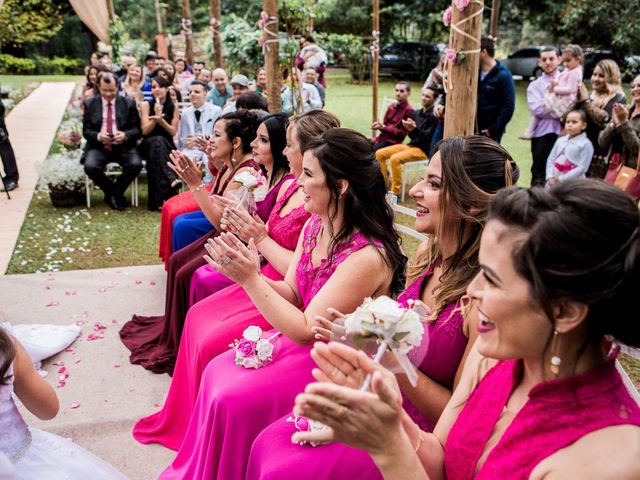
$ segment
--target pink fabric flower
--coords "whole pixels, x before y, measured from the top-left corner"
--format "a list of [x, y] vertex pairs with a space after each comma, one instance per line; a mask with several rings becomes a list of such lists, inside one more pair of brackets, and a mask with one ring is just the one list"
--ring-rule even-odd
[[457, 9], [462, 12], [468, 6], [470, 2], [470, 0], [454, 0], [454, 3]]
[[264, 37], [260, 37], [258, 41], [259, 45], [264, 46], [266, 42], [266, 38]]
[[305, 417], [300, 416], [296, 417], [293, 422], [295, 426], [298, 431], [308, 431], [310, 430], [310, 426], [308, 421]]
[[245, 358], [251, 357], [255, 355], [255, 343], [245, 339], [242, 339], [238, 344], [235, 351], [239, 352], [242, 357]]
[[444, 12], [443, 17], [443, 24], [447, 27], [451, 24], [452, 16], [453, 13], [450, 5]]
[[456, 63], [457, 54], [453, 48], [446, 48], [444, 51], [445, 57], [450, 64], [455, 65]]

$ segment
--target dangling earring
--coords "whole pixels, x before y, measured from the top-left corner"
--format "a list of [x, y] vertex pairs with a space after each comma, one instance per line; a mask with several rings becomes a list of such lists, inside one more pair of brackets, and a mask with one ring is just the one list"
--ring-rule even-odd
[[555, 377], [557, 378], [560, 372], [561, 358], [555, 354], [557, 349], [558, 339], [558, 331], [555, 329], [551, 343], [551, 350], [552, 356], [550, 360], [550, 370]]

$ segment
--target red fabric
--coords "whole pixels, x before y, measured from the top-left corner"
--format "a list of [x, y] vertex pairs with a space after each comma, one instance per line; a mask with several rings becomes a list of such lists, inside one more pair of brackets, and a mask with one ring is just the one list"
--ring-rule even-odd
[[[180, 215], [198, 210], [199, 207], [191, 191], [187, 191], [173, 197], [164, 203], [162, 208], [161, 217], [159, 248], [159, 257], [165, 262], [165, 270], [168, 270], [168, 262], [172, 252], [172, 241], [173, 223], [176, 217]], [[210, 192], [213, 187], [213, 183], [205, 188]]]
[[402, 143], [408, 132], [402, 124], [402, 120], [406, 120], [412, 118], [414, 111], [409, 102], [404, 102], [400, 103], [396, 102], [389, 106], [383, 120], [383, 127], [379, 136], [375, 138], [375, 143], [380, 142], [389, 142], [395, 144]]
[[[106, 128], [109, 135], [113, 135], [113, 121], [112, 106], [112, 102], [108, 102], [107, 115], [107, 123]], [[110, 144], [105, 144], [104, 148], [108, 150], [112, 150], [112, 145]]]

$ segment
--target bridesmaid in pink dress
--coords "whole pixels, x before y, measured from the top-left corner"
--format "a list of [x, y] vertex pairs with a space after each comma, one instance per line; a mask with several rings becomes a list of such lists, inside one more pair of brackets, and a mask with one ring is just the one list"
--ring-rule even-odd
[[251, 444], [260, 431], [289, 410], [295, 395], [311, 380], [309, 351], [317, 316], [324, 313], [330, 305], [350, 312], [366, 297], [397, 292], [403, 279], [406, 258], [401, 253], [391, 211], [385, 200], [384, 181], [368, 141], [364, 136], [352, 130], [335, 128], [310, 143], [303, 156], [303, 173], [298, 181], [304, 193], [305, 207], [312, 215], [297, 246], [293, 262], [282, 282], [274, 282], [259, 276], [252, 252], [228, 233], [209, 250], [213, 265], [242, 285], [264, 317], [263, 326], [270, 324], [284, 334], [276, 340], [273, 361], [264, 367], [254, 370], [235, 365], [235, 352], [230, 350], [211, 361], [203, 373], [197, 400], [185, 438], [172, 465], [159, 478], [218, 479], [244, 478]]
[[[399, 407], [399, 391], [393, 375], [344, 345], [330, 344], [331, 360], [323, 365], [324, 372], [350, 365], [349, 376], [375, 371], [372, 394], [329, 383], [308, 385], [307, 392], [297, 398], [296, 411], [331, 426], [326, 437], [370, 451], [385, 478], [469, 480], [511, 479], [522, 480], [593, 478], [608, 480], [640, 478], [640, 408], [629, 393], [613, 361], [619, 348], [613, 341], [640, 348], [638, 330], [629, 319], [640, 316], [640, 308], [634, 295], [640, 278], [640, 222], [636, 204], [620, 190], [606, 183], [577, 179], [558, 184], [547, 191], [540, 188], [502, 190], [493, 201], [479, 251], [481, 270], [467, 289], [478, 308], [478, 338], [467, 361], [459, 384], [432, 434], [421, 432]], [[292, 440], [312, 439], [318, 435], [296, 434]], [[386, 412], [383, 417], [372, 412]]]
[[[461, 292], [465, 291], [471, 279], [479, 269], [477, 258], [480, 238], [491, 199], [498, 189], [511, 185], [518, 177], [517, 167], [505, 149], [482, 136], [449, 138], [440, 143], [427, 168], [424, 179], [411, 189], [410, 194], [416, 201], [417, 214], [415, 229], [430, 236], [419, 249], [408, 272], [410, 284], [397, 300], [406, 306], [408, 300], [422, 300], [434, 313], [435, 319], [427, 324], [421, 346], [409, 354], [418, 369], [418, 384], [412, 388], [405, 375], [397, 375], [403, 394], [403, 407], [413, 421], [424, 431], [432, 431], [452, 392], [464, 364], [464, 360], [476, 337], [477, 310], [461, 306]], [[350, 479], [355, 478], [382, 479], [378, 469], [367, 453], [339, 443], [335, 443], [316, 448], [291, 444], [291, 437], [295, 430], [293, 423], [287, 422], [288, 414], [261, 432], [252, 446], [247, 475], [251, 479]], [[325, 328], [318, 329], [317, 339], [328, 340], [330, 323], [322, 321]], [[445, 211], [449, 217], [445, 223], [439, 212]], [[463, 198], [473, 199], [464, 206]], [[463, 252], [462, 245], [469, 245]]]
[[[263, 167], [267, 174], [269, 191], [266, 198], [271, 197], [272, 213], [275, 204], [294, 182], [297, 175], [290, 170], [290, 165], [283, 151], [286, 145], [286, 126], [288, 115], [281, 113], [268, 116], [258, 127], [255, 139], [250, 143], [252, 159]], [[190, 283], [189, 306], [215, 292], [232, 284], [231, 280], [203, 264], [193, 275]], [[222, 231], [228, 231], [228, 223], [224, 220], [224, 212], [221, 221], [221, 227]], [[258, 221], [264, 225], [259, 215], [255, 215]], [[244, 211], [243, 207], [238, 209]]]
[[[252, 324], [268, 326], [241, 285], [236, 284], [219, 291], [193, 306], [188, 312], [172, 383], [162, 410], [139, 421], [134, 428], [134, 438], [143, 443], [157, 442], [175, 450], [180, 446], [196, 399], [201, 374], [210, 359], [228, 350], [231, 342], [241, 334], [243, 329]], [[309, 215], [303, 204], [304, 193], [295, 183], [290, 185], [279, 199], [268, 222], [269, 236], [259, 239], [261, 225], [236, 211], [225, 213], [229, 218], [225, 225], [249, 234], [247, 241], [252, 237], [258, 239], [258, 248], [269, 262], [262, 270], [262, 275], [280, 281], [292, 260], [299, 236]], [[337, 118], [328, 112], [316, 110], [291, 118], [287, 133], [287, 146], [285, 150], [292, 171], [299, 176], [302, 171], [302, 151], [311, 140], [331, 128], [340, 126]], [[186, 334], [190, 340], [183, 339]]]

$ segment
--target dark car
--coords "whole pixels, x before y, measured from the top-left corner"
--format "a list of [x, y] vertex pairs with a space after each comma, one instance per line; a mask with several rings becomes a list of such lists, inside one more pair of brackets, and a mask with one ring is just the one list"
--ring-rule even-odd
[[413, 78], [421, 80], [425, 79], [432, 68], [436, 66], [440, 58], [441, 50], [439, 45], [419, 42], [397, 42], [387, 45], [381, 49], [379, 59], [379, 75], [389, 75], [399, 78]]
[[614, 60], [623, 72], [625, 67], [625, 59], [614, 52], [610, 50], [600, 50], [586, 49], [584, 52], [584, 73], [583, 75], [585, 80], [591, 77], [597, 63], [602, 60], [609, 59]]
[[542, 46], [532, 46], [523, 48], [516, 51], [504, 59], [498, 60], [514, 75], [521, 76], [524, 80], [534, 77], [538, 77], [542, 74], [542, 70], [538, 65], [538, 60], [541, 50], [548, 47]]

